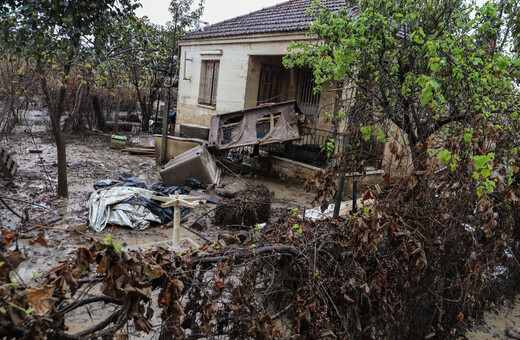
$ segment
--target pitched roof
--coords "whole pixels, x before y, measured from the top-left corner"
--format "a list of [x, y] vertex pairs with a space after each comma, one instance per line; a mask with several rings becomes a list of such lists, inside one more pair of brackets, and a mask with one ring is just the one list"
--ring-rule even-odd
[[[306, 12], [310, 5], [312, 0], [291, 0], [282, 3], [240, 16], [217, 23], [185, 34], [180, 38], [184, 40], [213, 38], [233, 36], [266, 33], [300, 31], [308, 29], [313, 20]], [[320, 1], [332, 11], [337, 11], [342, 8], [346, 8], [345, 0], [322, 0]]]

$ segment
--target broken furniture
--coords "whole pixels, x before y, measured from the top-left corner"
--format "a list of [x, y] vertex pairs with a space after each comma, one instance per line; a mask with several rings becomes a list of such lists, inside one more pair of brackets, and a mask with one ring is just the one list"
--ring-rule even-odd
[[[167, 142], [166, 159], [169, 160], [181, 154], [202, 144], [208, 143], [206, 141], [201, 139], [189, 138], [176, 137], [172, 136], [167, 136]], [[160, 160], [161, 153], [162, 147], [162, 136], [157, 134], [158, 135], [153, 135], [155, 148], [155, 155], [156, 163], [159, 164]]]
[[0, 148], [0, 169], [7, 179], [11, 181], [13, 180], [15, 175], [18, 168], [17, 164], [14, 160], [12, 156], [15, 152], [9, 152], [1, 147]]
[[184, 243], [186, 241], [190, 242], [194, 247], [198, 248], [199, 246], [196, 242], [186, 236], [180, 243], [180, 235], [181, 207], [187, 207], [191, 208], [196, 206], [194, 202], [200, 200], [198, 197], [180, 196], [178, 191], [176, 191], [174, 196], [165, 197], [161, 196], [152, 196], [152, 200], [153, 199], [164, 202], [161, 206], [163, 208], [174, 207], [173, 231], [172, 238], [172, 247], [174, 251], [178, 251]]
[[208, 140], [209, 136], [209, 127], [193, 124], [181, 124], [179, 130], [180, 128], [179, 132], [180, 136], [187, 138], [193, 138], [205, 140]]
[[160, 171], [161, 178], [166, 186], [183, 186], [186, 178], [193, 177], [208, 185], [211, 184], [219, 184], [221, 171], [220, 170], [209, 153], [205, 145], [199, 145], [175, 157], [169, 162], [166, 165], [164, 169]]
[[295, 101], [282, 102], [284, 103], [266, 105], [244, 110], [211, 116], [211, 122], [209, 140], [209, 146], [221, 149], [226, 149], [254, 145], [263, 145], [273, 143], [277, 143], [295, 140], [299, 138], [298, 123], [301, 112]]

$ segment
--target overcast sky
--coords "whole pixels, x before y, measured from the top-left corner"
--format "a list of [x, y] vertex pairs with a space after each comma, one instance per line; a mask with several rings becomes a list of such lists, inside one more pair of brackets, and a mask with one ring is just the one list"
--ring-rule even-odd
[[[285, 0], [206, 0], [204, 12], [202, 20], [212, 24], [241, 15], [280, 3], [287, 1]], [[168, 8], [170, 0], [139, 0], [143, 7], [137, 10], [137, 16], [148, 16], [152, 22], [152, 23], [164, 25], [166, 22], [171, 20], [171, 17]]]

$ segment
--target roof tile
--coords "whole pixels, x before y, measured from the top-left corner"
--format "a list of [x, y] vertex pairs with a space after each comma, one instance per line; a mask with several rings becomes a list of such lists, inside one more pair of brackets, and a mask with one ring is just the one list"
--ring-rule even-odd
[[[196, 30], [185, 34], [180, 38], [184, 40], [214, 38], [243, 35], [281, 32], [300, 31], [307, 30], [312, 22], [312, 18], [305, 12], [310, 6], [311, 0], [291, 0], [250, 13], [207, 26], [202, 29]], [[342, 8], [346, 8], [345, 0], [320, 0], [332, 11], [337, 11]]]

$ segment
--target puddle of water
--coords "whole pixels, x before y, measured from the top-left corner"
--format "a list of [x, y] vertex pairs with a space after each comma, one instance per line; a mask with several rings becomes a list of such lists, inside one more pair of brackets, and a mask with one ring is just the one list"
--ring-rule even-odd
[[467, 339], [483, 340], [500, 339], [511, 339], [506, 333], [508, 328], [520, 328], [520, 295], [516, 297], [515, 302], [511, 308], [504, 307], [498, 313], [487, 312], [484, 316], [484, 324], [482, 325], [475, 326], [465, 334]]

